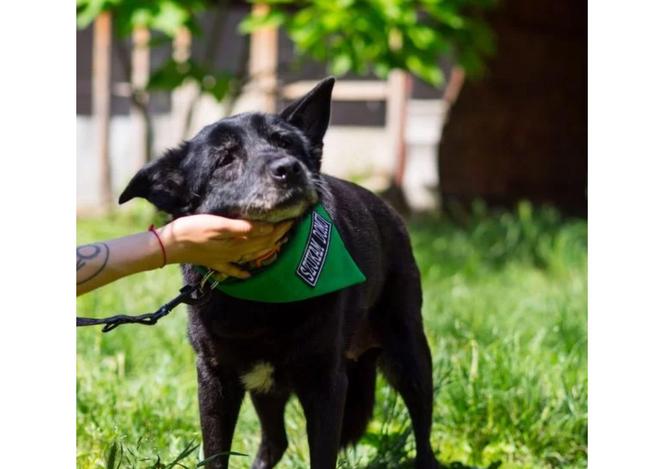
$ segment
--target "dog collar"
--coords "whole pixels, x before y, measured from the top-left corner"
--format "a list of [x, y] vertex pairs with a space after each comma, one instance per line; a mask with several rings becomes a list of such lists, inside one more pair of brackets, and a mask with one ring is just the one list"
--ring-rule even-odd
[[[228, 278], [218, 283], [216, 289], [223, 293], [236, 298], [271, 303], [283, 303], [301, 301], [343, 289], [367, 281], [365, 276], [352, 258], [330, 216], [320, 202], [297, 223], [289, 237], [289, 241], [282, 246], [276, 259], [268, 265], [252, 272], [252, 277], [245, 280]], [[197, 266], [198, 271], [204, 272], [208, 269]]]

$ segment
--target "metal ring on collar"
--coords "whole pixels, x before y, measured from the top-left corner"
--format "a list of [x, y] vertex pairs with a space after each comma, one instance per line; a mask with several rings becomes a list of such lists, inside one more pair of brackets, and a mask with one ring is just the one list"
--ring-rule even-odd
[[[208, 271], [201, 280], [199, 288], [202, 290], [204, 288], [205, 284], [210, 278], [214, 276], [215, 271], [211, 269], [208, 270]], [[210, 286], [211, 289], [213, 289], [218, 285], [219, 281], [215, 280]]]

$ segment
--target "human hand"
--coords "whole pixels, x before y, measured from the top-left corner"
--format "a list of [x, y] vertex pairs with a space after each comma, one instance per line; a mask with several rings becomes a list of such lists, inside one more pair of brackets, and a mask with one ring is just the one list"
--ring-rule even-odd
[[292, 226], [293, 221], [285, 221], [274, 225], [266, 223], [232, 219], [214, 215], [200, 214], [179, 218], [157, 230], [163, 243], [168, 263], [187, 263], [205, 266], [225, 275], [246, 279], [251, 275], [234, 264], [238, 262], [247, 262], [262, 257], [275, 249], [278, 242]]

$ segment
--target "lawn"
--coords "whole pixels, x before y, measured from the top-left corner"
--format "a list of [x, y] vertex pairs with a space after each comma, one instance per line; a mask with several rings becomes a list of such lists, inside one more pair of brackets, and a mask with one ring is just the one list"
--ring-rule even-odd
[[[436, 388], [432, 442], [441, 462], [449, 464], [455, 461], [474, 467], [529, 468], [579, 468], [587, 466], [587, 222], [562, 218], [552, 209], [534, 209], [524, 202], [513, 212], [491, 213], [478, 203], [461, 225], [442, 218], [429, 217], [410, 220], [409, 226], [416, 257], [423, 276], [425, 325], [433, 356]], [[77, 464], [79, 468], [142, 467], [194, 467], [201, 458], [194, 357], [187, 340], [184, 307], [180, 307], [155, 327], [125, 326], [105, 335], [97, 328], [78, 329], [77, 360]], [[381, 379], [378, 387], [374, 418], [360, 445], [339, 457], [339, 468], [407, 468], [415, 450], [404, 405]], [[181, 283], [178, 267], [173, 266], [127, 278], [78, 299], [78, 315], [100, 315], [150, 312], [174, 295]], [[134, 209], [101, 219], [78, 220], [78, 244], [126, 234], [146, 228], [156, 217], [146, 205], [135, 204]], [[233, 450], [245, 454], [231, 457], [231, 468], [248, 468], [260, 439], [259, 423], [250, 404], [245, 401], [235, 435]], [[287, 410], [287, 429], [290, 445], [279, 468], [307, 468], [308, 452], [302, 413], [297, 400], [291, 400]]]

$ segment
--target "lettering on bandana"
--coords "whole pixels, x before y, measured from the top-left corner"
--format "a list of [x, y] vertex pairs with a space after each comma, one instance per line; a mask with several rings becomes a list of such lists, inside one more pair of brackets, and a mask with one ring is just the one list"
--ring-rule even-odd
[[311, 287], [315, 287], [317, 283], [325, 261], [329, 247], [332, 224], [314, 211], [312, 218], [311, 230], [305, 251], [297, 269], [297, 275], [306, 283]]

